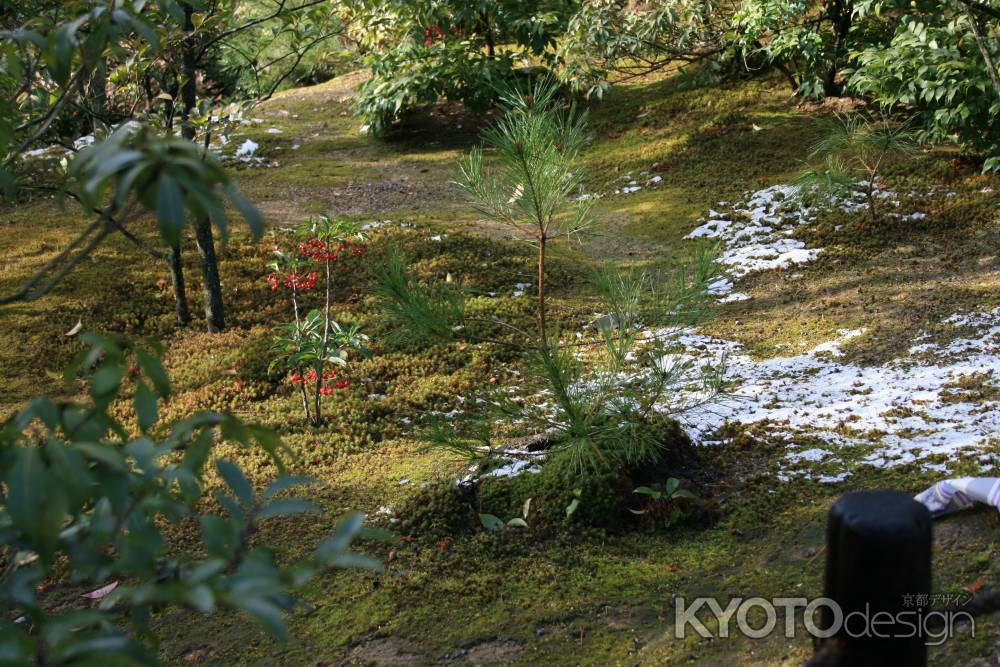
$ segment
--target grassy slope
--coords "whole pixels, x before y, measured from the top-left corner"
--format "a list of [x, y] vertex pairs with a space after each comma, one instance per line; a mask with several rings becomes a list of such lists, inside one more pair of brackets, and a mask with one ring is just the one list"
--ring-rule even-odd
[[[824, 512], [844, 490], [800, 481], [771, 488], [775, 447], [743, 438], [713, 455], [736, 488], [728, 493], [723, 519], [711, 528], [609, 535], [586, 533], [543, 541], [509, 531], [498, 537], [467, 532], [444, 543], [420, 536], [395, 550], [387, 575], [330, 574], [306, 595], [317, 608], [295, 619], [291, 643], [277, 647], [244, 619], [225, 615], [209, 622], [186, 612], [162, 619], [164, 659], [183, 664], [424, 664], [429, 662], [559, 664], [798, 664], [809, 652], [808, 642], [774, 637], [763, 641], [672, 639], [672, 595], [816, 595], [821, 588]], [[322, 480], [314, 494], [327, 513], [264, 531], [291, 554], [316, 542], [348, 507], [369, 511], [404, 501], [416, 483], [456, 473], [456, 465], [440, 455], [422, 453], [400, 421], [431, 409], [452, 409], [503, 361], [491, 352], [470, 357], [450, 348], [413, 353], [385, 351], [356, 370], [357, 386], [331, 404], [333, 423], [319, 430], [302, 426], [293, 394], [266, 374], [269, 328], [288, 315], [262, 283], [272, 238], [256, 246], [238, 238], [224, 250], [222, 268], [233, 327], [220, 337], [172, 327], [165, 267], [139, 259], [135, 249], [116, 239], [45, 300], [0, 312], [0, 413], [33, 395], [59, 389], [53, 376], [75, 347], [63, 334], [75, 324], [167, 338], [169, 367], [177, 388], [166, 415], [174, 418], [197, 408], [224, 408], [277, 428], [301, 455], [300, 468]], [[592, 191], [612, 190], [627, 174], [648, 170], [663, 176], [661, 187], [599, 201], [597, 234], [558, 252], [553, 267], [554, 307], [568, 320], [582, 322], [590, 311], [581, 265], [606, 259], [660, 269], [692, 251], [682, 238], [703, 211], [746, 190], [788, 180], [817, 130], [817, 116], [797, 111], [772, 81], [690, 89], [666, 80], [639, 82], [616, 91], [591, 113], [597, 141], [588, 154]], [[812, 232], [828, 252], [794, 281], [773, 272], [750, 280], [751, 301], [725, 307], [710, 331], [743, 341], [757, 354], [785, 353], [828, 339], [837, 328], [865, 325], [871, 330], [850, 351], [859, 360], [884, 360], [910, 335], [962, 307], [993, 307], [998, 300], [997, 222], [983, 187], [994, 182], [939, 155], [928, 155], [893, 169], [893, 186], [946, 189], [925, 201], [929, 217], [917, 225], [835, 230], [843, 220], [827, 219]], [[530, 270], [530, 258], [500, 230], [479, 224], [449, 183], [455, 160], [476, 137], [470, 118], [445, 112], [425, 119], [410, 140], [382, 143], [358, 134], [341, 80], [277, 97], [259, 114], [266, 122], [247, 131], [279, 167], [239, 171], [240, 184], [276, 225], [287, 224], [318, 211], [413, 223], [417, 229], [397, 234], [428, 277], [450, 274], [470, 285], [507, 294]], [[77, 216], [59, 212], [47, 201], [0, 212], [0, 288], [8, 289], [51, 254], [80, 224]], [[939, 525], [935, 589], [953, 593], [983, 574], [996, 577], [995, 512], [972, 512]], [[338, 316], [363, 322], [378, 341], [383, 332], [367, 301], [348, 297], [366, 284], [358, 271], [343, 274]], [[984, 624], [976, 634], [935, 652], [936, 664], [963, 664], [990, 653], [997, 630]], [[933, 477], [902, 469], [852, 476], [849, 488], [895, 487], [915, 492]], [[257, 455], [234, 452], [261, 482], [271, 473]], [[516, 315], [528, 316], [525, 300], [503, 297], [489, 303]], [[193, 304], [199, 293], [196, 264], [189, 265]], [[369, 401], [368, 393], [387, 394], [382, 402]]]

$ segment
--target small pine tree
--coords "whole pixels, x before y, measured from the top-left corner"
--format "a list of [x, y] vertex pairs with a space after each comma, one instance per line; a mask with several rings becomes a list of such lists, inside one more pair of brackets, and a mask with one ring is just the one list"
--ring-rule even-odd
[[873, 118], [860, 114], [838, 114], [823, 137], [812, 145], [809, 159], [822, 161], [822, 166], [808, 168], [795, 181], [800, 196], [815, 195], [827, 198], [854, 194], [860, 188], [865, 197], [870, 218], [873, 223], [878, 219], [877, 205], [881, 171], [887, 159], [896, 156], [912, 155], [917, 147], [915, 136], [907, 123], [896, 125], [884, 116]]
[[478, 147], [472, 150], [461, 164], [462, 179], [459, 183], [468, 194], [472, 204], [479, 212], [508, 227], [537, 248], [537, 310], [539, 334], [543, 341], [547, 340], [545, 292], [545, 265], [548, 242], [578, 234], [589, 222], [590, 202], [583, 200], [577, 201], [573, 196], [579, 189], [584, 174], [577, 160], [586, 145], [586, 113], [577, 113], [574, 105], [563, 107], [557, 103], [558, 87], [550, 80], [542, 80], [526, 95], [513, 88], [506, 89], [500, 98], [508, 108], [501, 120], [484, 134], [484, 145], [496, 152], [497, 166], [493, 168], [485, 166], [483, 149]]

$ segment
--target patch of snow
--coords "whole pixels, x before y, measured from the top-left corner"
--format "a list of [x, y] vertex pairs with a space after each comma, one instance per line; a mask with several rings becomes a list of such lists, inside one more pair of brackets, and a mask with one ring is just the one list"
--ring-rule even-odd
[[270, 134], [281, 134], [284, 132], [283, 131], [277, 128], [272, 127], [267, 129], [267, 133]]
[[248, 139], [238, 147], [234, 155], [238, 159], [248, 160], [252, 157], [259, 147], [257, 143], [252, 140]]
[[28, 159], [44, 157], [49, 153], [59, 148], [55, 146], [48, 146], [40, 148], [26, 151], [21, 155], [21, 159]]
[[816, 462], [822, 461], [831, 454], [826, 450], [818, 448], [811, 449], [799, 452], [789, 455], [789, 458], [794, 460]]
[[750, 296], [745, 293], [741, 292], [733, 292], [717, 300], [718, 302], [723, 304], [744, 301], [749, 300]]
[[[862, 329], [841, 331], [838, 337], [801, 354], [756, 361], [738, 343], [709, 337], [695, 332], [682, 334], [679, 340], [687, 350], [663, 362], [673, 364], [690, 360], [697, 364], [718, 364], [724, 359], [727, 375], [738, 384], [725, 400], [680, 415], [686, 430], [697, 442], [728, 421], [746, 424], [765, 422], [776, 432], [802, 434], [825, 444], [835, 456], [838, 448], [867, 447], [862, 463], [885, 468], [918, 461], [925, 468], [933, 465], [923, 460], [936, 454], [954, 460], [960, 453], [982, 447], [1000, 434], [1000, 400], [965, 402], [947, 391], [965, 376], [989, 374], [1000, 382], [1000, 307], [988, 312], [958, 313], [944, 322], [974, 331], [943, 344], [926, 342], [910, 347], [910, 354], [921, 353], [921, 360], [908, 355], [874, 367], [841, 362], [843, 344], [863, 333]], [[690, 386], [658, 408], [675, 415], [679, 404], [696, 404], [701, 387]], [[822, 448], [789, 454], [789, 461], [815, 460]]]
[[730, 279], [723, 277], [719, 277], [709, 283], [706, 287], [706, 293], [713, 295], [723, 295], [731, 292], [734, 286]]
[[541, 472], [541, 467], [532, 461], [528, 460], [519, 459], [504, 465], [484, 475], [486, 477], [503, 477], [510, 478], [515, 477], [525, 472], [536, 474]]

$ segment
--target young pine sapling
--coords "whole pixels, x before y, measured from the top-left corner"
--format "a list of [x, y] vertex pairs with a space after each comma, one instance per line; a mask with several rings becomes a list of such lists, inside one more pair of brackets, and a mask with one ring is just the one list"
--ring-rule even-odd
[[536, 247], [537, 312], [539, 337], [543, 343], [547, 341], [545, 290], [545, 265], [548, 242], [578, 234], [588, 225], [590, 201], [574, 199], [584, 178], [578, 159], [586, 145], [586, 114], [577, 112], [574, 105], [563, 107], [557, 101], [558, 87], [550, 81], [541, 81], [527, 95], [511, 87], [504, 91], [500, 99], [508, 109], [496, 125], [484, 133], [484, 145], [496, 153], [495, 167], [485, 166], [483, 148], [473, 148], [461, 164], [462, 179], [459, 183], [469, 196], [471, 203], [479, 212], [508, 227], [523, 239]]
[[595, 274], [596, 289], [607, 314], [597, 320], [590, 336], [566, 340], [547, 319], [545, 282], [547, 243], [583, 232], [589, 221], [589, 203], [573, 198], [583, 178], [578, 160], [585, 144], [585, 117], [557, 105], [555, 88], [543, 82], [529, 96], [507, 93], [508, 111], [486, 137], [486, 144], [496, 150], [495, 166], [485, 167], [483, 151], [475, 150], [462, 162], [463, 186], [477, 210], [506, 225], [537, 248], [537, 331], [533, 333], [514, 322], [473, 316], [465, 305], [467, 293], [451, 282], [424, 285], [407, 267], [401, 253], [393, 247], [376, 270], [376, 293], [395, 336], [410, 343], [459, 341], [498, 344], [521, 352], [524, 372], [515, 388], [496, 387], [465, 420], [429, 419], [431, 444], [473, 459], [485, 459], [496, 453], [493, 443], [501, 435], [497, 425], [517, 425], [531, 436], [545, 436], [550, 454], [563, 455], [576, 468], [632, 468], [660, 460], [666, 452], [663, 415], [674, 415], [713, 399], [725, 388], [720, 366], [697, 364], [680, 350], [683, 331], [706, 314], [705, 288], [716, 272], [711, 253], [698, 251], [691, 266], [679, 266], [671, 276], [606, 268]]
[[897, 126], [884, 116], [874, 119], [858, 114], [843, 114], [837, 116], [825, 135], [812, 146], [809, 158], [822, 161], [822, 166], [808, 168], [795, 181], [799, 197], [811, 195], [827, 199], [838, 196], [850, 197], [860, 190], [865, 198], [870, 219], [873, 224], [878, 220], [877, 204], [882, 185], [879, 177], [887, 159], [896, 156], [913, 154], [917, 147], [914, 134], [906, 123]]

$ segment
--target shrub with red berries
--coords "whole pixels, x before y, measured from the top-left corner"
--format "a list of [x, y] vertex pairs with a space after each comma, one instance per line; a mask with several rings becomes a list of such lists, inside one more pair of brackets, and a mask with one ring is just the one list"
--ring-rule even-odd
[[[355, 241], [361, 238], [357, 225], [343, 218], [331, 219], [325, 215], [299, 223], [296, 234], [305, 239], [298, 243], [297, 253], [276, 252], [276, 261], [271, 264], [272, 273], [265, 279], [272, 292], [286, 287], [295, 321], [281, 326], [272, 346], [276, 358], [272, 364], [281, 366], [287, 374], [288, 382], [297, 388], [306, 418], [316, 425], [322, 423], [320, 397], [332, 395], [351, 386], [351, 380], [338, 378], [338, 371], [329, 366], [346, 367], [348, 350], [366, 353], [364, 346], [368, 339], [356, 326], [345, 328], [331, 318], [331, 287], [334, 280], [333, 265], [345, 259], [363, 254], [365, 248]], [[301, 292], [315, 289], [320, 280], [324, 282], [325, 301], [322, 309], [314, 309], [304, 316], [300, 304]]]

